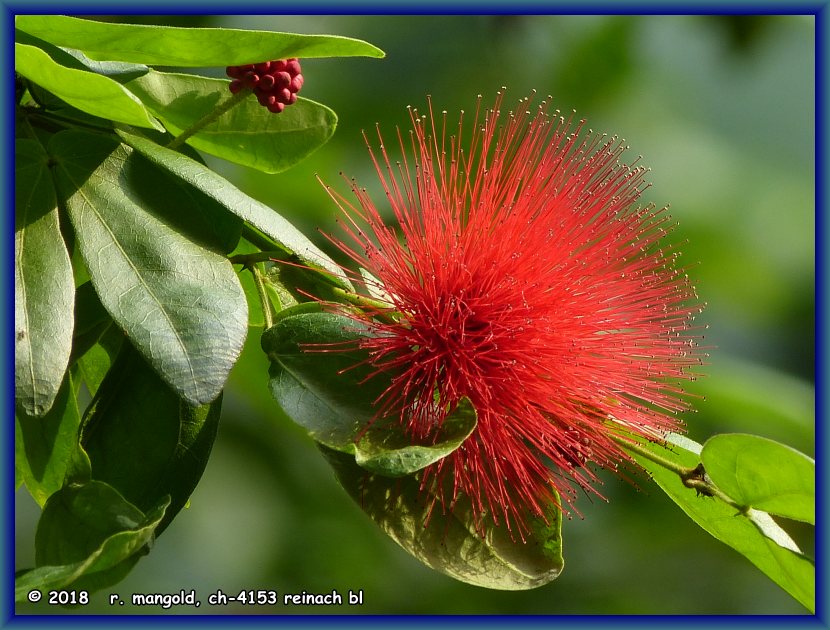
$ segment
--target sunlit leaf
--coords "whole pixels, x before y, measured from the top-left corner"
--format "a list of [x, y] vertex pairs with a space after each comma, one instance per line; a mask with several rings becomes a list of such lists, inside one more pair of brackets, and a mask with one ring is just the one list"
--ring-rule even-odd
[[57, 45], [80, 49], [93, 59], [111, 59], [145, 64], [187, 67], [226, 66], [292, 57], [332, 57], [355, 56], [383, 57], [384, 53], [374, 46], [363, 41], [345, 37], [325, 35], [308, 35], [251, 30], [207, 28], [183, 28], [160, 26], [105, 23], [63, 16], [19, 15], [15, 17], [15, 27]]
[[39, 48], [15, 42], [15, 70], [27, 79], [56, 95], [70, 105], [91, 115], [132, 125], [158, 129], [163, 128], [148, 112], [137, 97], [115, 80], [99, 74], [67, 67], [55, 62], [46, 52]]
[[[815, 611], [815, 567], [807, 557], [793, 550], [794, 544], [778, 525], [760, 514], [744, 515], [726, 503], [712, 497], [698, 496], [695, 490], [685, 486], [678, 474], [632, 450], [631, 455], [647, 471], [662, 490], [691, 518], [706, 531], [746, 557], [770, 578], [811, 611]], [[700, 462], [700, 458], [694, 451], [700, 447], [694, 443], [679, 446], [675, 439], [665, 446], [650, 442], [641, 444], [653, 453], [686, 469], [695, 469]]]
[[122, 83], [145, 73], [150, 69], [147, 65], [121, 62], [117, 61], [98, 61], [90, 59], [79, 50], [60, 48], [20, 30], [15, 29], [15, 41], [21, 44], [30, 45], [40, 48], [45, 52], [57, 63], [65, 67], [94, 72], [114, 79]]
[[[318, 103], [302, 98], [279, 114], [274, 114], [261, 107], [252, 92], [248, 97], [186, 140], [189, 145], [227, 160], [269, 173], [281, 172], [296, 164], [328, 141], [336, 129], [337, 118], [332, 110]], [[216, 109], [218, 105], [231, 97], [228, 87], [229, 81], [193, 75], [152, 71], [127, 83], [127, 87], [142, 99], [145, 106], [162, 121], [169, 132], [176, 136]]]
[[709, 476], [718, 487], [739, 504], [788, 518], [815, 524], [815, 460], [785, 445], [759, 436], [743, 434], [722, 434], [713, 436], [703, 446], [701, 459]]

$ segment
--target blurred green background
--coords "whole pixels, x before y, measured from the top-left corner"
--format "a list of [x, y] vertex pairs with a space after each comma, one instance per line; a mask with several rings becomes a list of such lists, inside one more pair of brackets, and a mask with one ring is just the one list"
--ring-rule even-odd
[[[406, 105], [424, 108], [426, 94], [453, 119], [459, 109], [472, 109], [478, 93], [489, 103], [499, 87], [508, 87], [507, 104], [536, 90], [565, 112], [575, 109], [591, 128], [622, 136], [652, 170], [646, 199], [660, 206], [670, 203], [687, 265], [707, 308], [698, 321], [708, 325], [706, 344], [712, 346], [704, 377], [694, 383], [698, 412], [686, 417], [689, 435], [700, 442], [717, 432], [743, 431], [777, 439], [814, 456], [814, 141], [814, 18], [808, 16], [271, 16], [122, 18], [128, 21], [334, 34], [362, 38], [387, 51], [386, 59], [311, 59], [303, 62], [303, 95], [332, 107], [341, 119], [335, 137], [308, 160], [284, 174], [269, 176], [214, 160], [209, 163], [249, 194], [272, 206], [325, 246], [315, 229], [332, 229], [337, 210], [314, 176], [341, 187], [340, 170], [371, 190], [378, 189], [360, 132], [379, 123], [391, 142], [395, 126], [408, 127]], [[565, 571], [556, 582], [529, 592], [495, 592], [468, 586], [427, 569], [396, 546], [346, 497], [311, 441], [283, 417], [267, 392], [267, 364], [259, 349], [259, 332], [252, 329], [243, 357], [230, 376], [219, 435], [204, 476], [190, 503], [126, 580], [106, 592], [173, 592], [195, 588], [201, 598], [216, 590], [273, 589], [282, 592], [364, 590], [363, 607], [299, 608], [295, 612], [393, 614], [749, 614], [804, 613], [804, 609], [738, 554], [703, 532], [643, 476], [637, 488], [606, 475], [602, 491], [609, 503], [587, 496], [577, 505], [584, 515], [564, 522]], [[31, 566], [37, 507], [24, 491], [17, 496], [17, 566]], [[281, 613], [284, 608], [174, 608], [170, 613]], [[786, 527], [807, 552], [813, 554], [813, 529], [788, 523]], [[160, 612], [123, 607], [113, 611], [98, 594], [93, 605], [77, 612], [137, 613]], [[223, 68], [204, 71], [220, 77]]]

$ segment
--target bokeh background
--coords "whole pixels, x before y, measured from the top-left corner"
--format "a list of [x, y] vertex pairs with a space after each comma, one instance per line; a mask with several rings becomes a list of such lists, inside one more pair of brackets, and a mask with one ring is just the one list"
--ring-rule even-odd
[[[714, 433], [740, 431], [778, 439], [814, 457], [815, 230], [814, 133], [815, 22], [812, 16], [328, 16], [120, 17], [122, 21], [245, 28], [344, 35], [367, 40], [386, 51], [386, 59], [315, 59], [302, 62], [306, 80], [302, 95], [332, 107], [341, 119], [335, 138], [304, 162], [284, 174], [269, 176], [215, 160], [210, 163], [243, 190], [275, 208], [326, 247], [316, 228], [332, 229], [336, 211], [314, 174], [337, 186], [341, 170], [372, 190], [376, 181], [359, 132], [380, 123], [391, 139], [395, 125], [407, 126], [407, 104], [423, 108], [428, 93], [439, 110], [471, 110], [479, 93], [488, 101], [505, 85], [509, 103], [536, 90], [566, 112], [574, 108], [595, 129], [622, 136], [652, 170], [646, 199], [660, 206], [670, 203], [687, 265], [707, 310], [697, 321], [708, 326], [709, 363], [694, 387], [698, 412], [686, 417], [690, 437], [701, 442]], [[106, 592], [175, 592], [194, 588], [201, 598], [218, 589], [231, 594], [243, 589], [272, 589], [282, 592], [365, 591], [362, 607], [297, 608], [296, 612], [390, 614], [800, 614], [806, 611], [741, 556], [701, 530], [644, 477], [636, 487], [606, 476], [602, 491], [609, 503], [586, 496], [579, 505], [584, 515], [564, 522], [565, 571], [556, 582], [529, 592], [494, 592], [463, 584], [423, 567], [388, 539], [342, 491], [310, 439], [283, 417], [267, 391], [267, 364], [259, 348], [258, 331], [252, 329], [245, 352], [229, 379], [219, 436], [203, 478], [186, 508], [125, 580]], [[17, 566], [31, 566], [37, 507], [24, 491], [16, 496]], [[206, 607], [174, 609], [170, 613], [282, 613], [285, 608]], [[813, 528], [784, 524], [807, 553], [813, 553]], [[127, 606], [112, 611], [101, 594], [83, 612], [147, 613]]]

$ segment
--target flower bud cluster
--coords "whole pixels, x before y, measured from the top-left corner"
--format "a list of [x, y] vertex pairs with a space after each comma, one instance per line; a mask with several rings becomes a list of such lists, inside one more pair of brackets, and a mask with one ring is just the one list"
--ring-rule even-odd
[[304, 82], [299, 61], [295, 57], [285, 60], [268, 61], [260, 63], [226, 67], [226, 73], [232, 80], [229, 87], [231, 92], [235, 94], [245, 88], [252, 89], [260, 104], [273, 113], [281, 113], [286, 106], [296, 102], [297, 94]]

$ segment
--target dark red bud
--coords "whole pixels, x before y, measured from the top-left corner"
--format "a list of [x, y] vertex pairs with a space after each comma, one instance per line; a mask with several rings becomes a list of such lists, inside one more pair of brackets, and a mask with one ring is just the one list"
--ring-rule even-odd
[[260, 79], [259, 75], [252, 71], [247, 71], [242, 78], [243, 82], [247, 87], [252, 88], [256, 87]]
[[304, 83], [304, 78], [302, 74], [299, 74], [292, 78], [290, 83], [289, 88], [292, 92], [298, 92], [302, 87]]
[[286, 60], [276, 60], [271, 62], [270, 72], [273, 74], [286, 70]]
[[295, 93], [291, 93], [289, 98], [286, 103], [287, 105], [291, 105], [295, 103], [297, 99], [297, 94]]
[[269, 91], [273, 88], [275, 84], [275, 80], [273, 76], [269, 74], [266, 74], [261, 76], [258, 86], [261, 90], [265, 91]]
[[290, 85], [291, 79], [291, 75], [288, 73], [283, 71], [273, 74], [275, 81], [275, 85], [277, 89], [286, 88]]
[[277, 99], [273, 94], [269, 94], [260, 92], [257, 95], [258, 102], [263, 106], [267, 107], [273, 104]]
[[301, 73], [301, 69], [299, 61], [295, 58], [287, 59], [286, 66], [286, 71], [290, 73], [293, 76]]
[[242, 90], [244, 86], [242, 81], [238, 79], [235, 79], [230, 82], [229, 87], [231, 94], [235, 94]]
[[276, 93], [277, 100], [287, 104], [292, 94], [288, 88], [284, 88]]
[[280, 113], [285, 109], [285, 104], [276, 100], [273, 104], [267, 106], [268, 110], [273, 113]]
[[254, 68], [257, 73], [261, 75], [265, 74], [269, 72], [271, 68], [271, 64], [270, 60], [265, 62], [255, 64]]
[[241, 75], [240, 67], [236, 66], [228, 66], [226, 69], [226, 73], [228, 77], [233, 78], [239, 78]]

